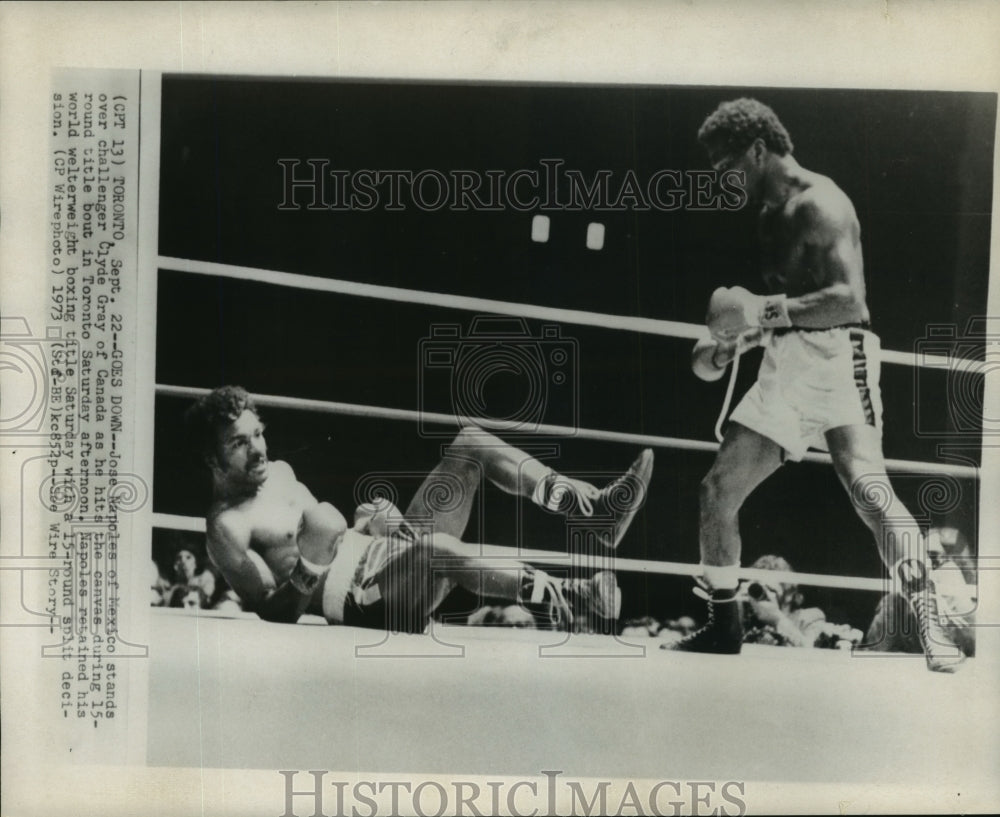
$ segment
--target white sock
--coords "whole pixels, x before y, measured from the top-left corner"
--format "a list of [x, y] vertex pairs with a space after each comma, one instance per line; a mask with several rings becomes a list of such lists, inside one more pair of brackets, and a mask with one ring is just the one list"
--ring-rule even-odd
[[703, 577], [712, 590], [736, 590], [739, 580], [739, 564], [720, 566], [701, 564]]
[[532, 593], [529, 602], [535, 604], [539, 604], [543, 602], [545, 598], [546, 580], [548, 576], [544, 571], [536, 569], [533, 574]]

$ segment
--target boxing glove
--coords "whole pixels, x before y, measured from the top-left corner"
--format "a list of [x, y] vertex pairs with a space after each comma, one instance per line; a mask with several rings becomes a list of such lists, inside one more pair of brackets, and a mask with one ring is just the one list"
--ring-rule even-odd
[[706, 324], [712, 336], [718, 340], [733, 341], [749, 329], [759, 327], [767, 328], [790, 327], [792, 324], [788, 314], [787, 299], [785, 295], [775, 295], [763, 296], [755, 295], [742, 287], [720, 287], [713, 292], [709, 302], [706, 318]]

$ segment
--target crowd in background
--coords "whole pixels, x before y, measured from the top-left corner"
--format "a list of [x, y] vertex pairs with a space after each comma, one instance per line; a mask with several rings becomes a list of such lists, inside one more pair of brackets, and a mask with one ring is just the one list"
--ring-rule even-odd
[[[888, 592], [881, 597], [866, 632], [847, 624], [830, 622], [821, 608], [805, 605], [805, 596], [797, 584], [746, 580], [740, 585], [739, 600], [743, 610], [744, 642], [781, 646], [850, 649], [855, 648], [891, 652], [922, 652], [912, 611], [904, 598]], [[212, 610], [231, 613], [242, 611], [240, 599], [205, 557], [203, 543], [182, 535], [174, 540], [171, 550], [173, 560], [166, 565], [152, 561], [151, 606]], [[933, 529], [927, 543], [930, 573], [935, 586], [939, 615], [954, 635], [955, 641], [967, 655], [975, 655], [974, 618], [977, 579], [974, 558], [964, 536], [953, 528]], [[621, 622], [617, 632], [624, 638], [654, 638], [666, 644], [680, 639], [697, 629], [699, 623], [689, 616], [660, 620], [649, 615]], [[547, 622], [536, 613], [516, 604], [483, 606], [471, 613], [466, 620], [467, 625], [537, 629], [547, 627]], [[782, 556], [763, 555], [750, 566], [755, 570], [792, 571], [791, 565]], [[600, 631], [594, 622], [579, 621], [576, 631]]]
[[154, 558], [151, 562], [151, 605], [155, 607], [166, 607], [192, 609], [211, 609], [227, 612], [242, 611], [241, 601], [205, 557], [203, 548], [185, 538], [181, 538], [173, 545], [173, 561], [163, 569]]

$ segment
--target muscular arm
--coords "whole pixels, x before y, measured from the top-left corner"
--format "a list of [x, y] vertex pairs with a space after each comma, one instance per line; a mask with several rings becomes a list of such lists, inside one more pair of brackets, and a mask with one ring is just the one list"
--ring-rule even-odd
[[256, 612], [263, 620], [287, 623], [295, 623], [304, 612], [312, 594], [299, 592], [288, 580], [276, 587], [275, 577], [262, 558], [250, 549], [251, 529], [240, 514], [231, 511], [223, 514], [210, 522], [208, 530], [208, 553], [229, 584], [241, 598], [247, 611]]
[[801, 237], [802, 255], [800, 262], [804, 268], [805, 278], [824, 283], [818, 290], [787, 298], [788, 316], [794, 325], [811, 328], [822, 328], [841, 324], [867, 321], [868, 315], [865, 299], [865, 290], [859, 226], [853, 208], [840, 191], [814, 193], [810, 192], [803, 195], [792, 216], [795, 234]]

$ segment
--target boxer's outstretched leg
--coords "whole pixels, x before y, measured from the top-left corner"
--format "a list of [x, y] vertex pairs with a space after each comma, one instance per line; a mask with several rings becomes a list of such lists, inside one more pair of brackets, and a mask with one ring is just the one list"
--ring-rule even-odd
[[559, 630], [604, 629], [620, 614], [621, 596], [614, 574], [605, 570], [587, 579], [556, 578], [525, 564], [508, 560], [489, 561], [477, 557], [479, 545], [469, 545], [448, 534], [434, 533], [406, 541], [396, 540], [386, 543], [387, 557], [371, 581], [380, 589], [376, 595], [384, 606], [387, 625], [390, 629], [412, 632], [422, 632], [434, 611], [454, 588], [459, 586], [477, 595], [484, 601], [498, 599], [521, 605], [532, 612], [546, 625]]
[[729, 426], [713, 465], [700, 486], [700, 547], [703, 577], [710, 590], [708, 601], [708, 619], [705, 626], [679, 641], [663, 648], [686, 651], [729, 653], [740, 653], [743, 632], [739, 604], [736, 599], [741, 548], [738, 521], [739, 509], [752, 491], [781, 465], [781, 448], [775, 442], [734, 421]]
[[918, 622], [918, 633], [928, 666], [933, 671], [954, 672], [964, 660], [965, 655], [939, 620], [936, 590], [927, 569], [925, 536], [906, 507], [895, 494], [885, 470], [879, 431], [871, 426], [852, 425], [833, 429], [826, 436], [835, 469], [859, 516], [873, 533], [881, 556], [889, 571], [893, 591], [906, 597]]
[[494, 435], [481, 429], [468, 427], [462, 429], [446, 450], [443, 458], [428, 476], [409, 505], [405, 515], [409, 520], [432, 520], [435, 530], [460, 538], [465, 531], [481, 475], [505, 492], [530, 498], [541, 507], [554, 512], [568, 513], [576, 511], [587, 517], [597, 514], [613, 516], [616, 523], [604, 543], [610, 547], [617, 546], [646, 496], [653, 463], [653, 452], [645, 449], [627, 473], [601, 489], [585, 481], [561, 475], [523, 451], [502, 441]]

